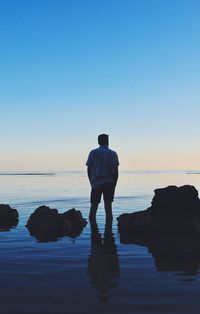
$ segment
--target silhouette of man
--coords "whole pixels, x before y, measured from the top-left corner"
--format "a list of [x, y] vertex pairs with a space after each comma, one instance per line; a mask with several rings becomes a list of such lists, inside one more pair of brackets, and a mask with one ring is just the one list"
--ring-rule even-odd
[[108, 135], [104, 134], [98, 135], [98, 140], [99, 148], [95, 149], [90, 152], [86, 163], [87, 167], [88, 176], [91, 186], [91, 195], [90, 199], [91, 205], [89, 217], [90, 220], [95, 219], [98, 206], [101, 200], [101, 197], [103, 194], [106, 217], [106, 219], [112, 221], [112, 204], [114, 197], [115, 187], [117, 183], [118, 177], [118, 168], [119, 164], [118, 157], [116, 152], [108, 148], [109, 144], [109, 140]]

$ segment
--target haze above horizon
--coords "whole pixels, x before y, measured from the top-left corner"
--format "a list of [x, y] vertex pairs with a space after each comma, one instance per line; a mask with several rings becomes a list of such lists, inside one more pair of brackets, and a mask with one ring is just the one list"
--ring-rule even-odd
[[1, 38], [0, 61], [0, 102], [2, 117], [0, 125], [1, 146], [0, 171], [72, 169], [84, 170], [87, 157], [90, 150], [97, 147], [97, 136], [101, 133], [110, 134], [110, 148], [116, 150], [119, 156], [121, 169], [199, 169], [200, 152], [199, 137], [200, 95], [200, 2], [196, 0], [125, 0], [77, 1], [53, 0], [9, 0], [0, 2], [0, 34]]

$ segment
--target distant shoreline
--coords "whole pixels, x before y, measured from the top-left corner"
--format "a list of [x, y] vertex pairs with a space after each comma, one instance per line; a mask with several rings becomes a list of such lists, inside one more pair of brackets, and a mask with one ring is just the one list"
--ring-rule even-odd
[[49, 172], [45, 173], [0, 173], [0, 176], [35, 176], [50, 175], [54, 175], [57, 173], [52, 173]]
[[[46, 171], [48, 172], [42, 171], [23, 171], [19, 172], [17, 171], [10, 171], [12, 172], [6, 171], [0, 171], [0, 176], [54, 176], [73, 175], [81, 175], [86, 173], [86, 171], [74, 170], [66, 170], [62, 171]], [[144, 175], [153, 174], [166, 174], [181, 173], [189, 175], [200, 175], [200, 171], [198, 170], [194, 171], [185, 169], [186, 170], [155, 170], [139, 170], [135, 169], [133, 170], [120, 170], [120, 173], [126, 175], [134, 174], [137, 175], [141, 175], [146, 174]]]

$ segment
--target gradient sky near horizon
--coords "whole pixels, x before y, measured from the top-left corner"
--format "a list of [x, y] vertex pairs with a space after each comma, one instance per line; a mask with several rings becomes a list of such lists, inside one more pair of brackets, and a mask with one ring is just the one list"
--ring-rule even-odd
[[200, 0], [194, 0], [16, 0], [0, 1], [0, 105], [1, 111], [0, 134], [1, 141], [0, 170], [34, 170], [85, 169], [85, 162], [89, 151], [97, 146], [97, 136], [101, 133], [110, 134], [110, 147], [118, 152], [122, 169], [200, 169], [200, 87]]

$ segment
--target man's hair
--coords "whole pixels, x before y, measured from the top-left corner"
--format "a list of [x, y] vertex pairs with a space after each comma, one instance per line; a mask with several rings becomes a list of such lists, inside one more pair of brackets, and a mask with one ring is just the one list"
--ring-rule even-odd
[[108, 137], [109, 138], [110, 137], [106, 134], [100, 134], [98, 137], [98, 144], [101, 145], [108, 145], [109, 141]]

